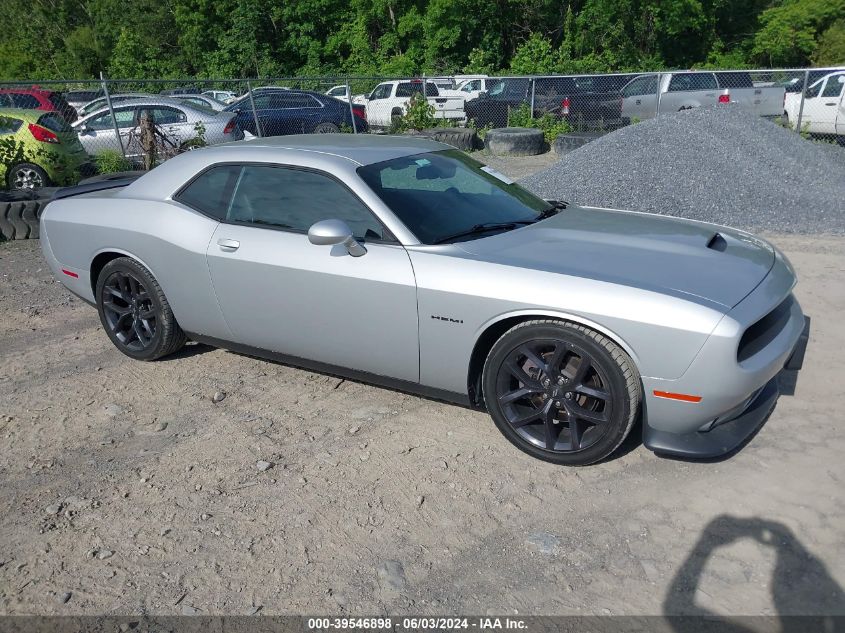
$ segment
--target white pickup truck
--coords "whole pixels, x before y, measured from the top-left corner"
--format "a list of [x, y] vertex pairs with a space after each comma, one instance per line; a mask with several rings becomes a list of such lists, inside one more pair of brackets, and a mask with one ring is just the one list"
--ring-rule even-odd
[[[801, 111], [801, 129], [811, 134], [818, 135], [836, 135], [845, 139], [845, 71], [838, 71], [830, 74], [811, 84], [805, 93], [803, 111]], [[785, 123], [792, 128], [797, 124], [799, 111], [801, 106], [801, 92], [787, 94], [784, 103], [784, 113]]]
[[466, 102], [476, 98], [483, 92], [487, 92], [494, 86], [499, 84], [502, 80], [498, 78], [478, 77], [473, 77], [462, 80], [458, 83], [456, 88], [452, 90], [441, 90], [441, 94], [445, 96], [455, 96], [462, 97]]
[[461, 120], [465, 118], [463, 98], [454, 96], [442, 96], [434, 83], [420, 79], [387, 81], [380, 84], [371, 92], [366, 102], [367, 123], [372, 127], [386, 128], [390, 126], [393, 119], [405, 113], [407, 103], [414, 94], [422, 94], [424, 85], [427, 99], [435, 108], [435, 117], [456, 120]]
[[[748, 72], [681, 72], [660, 74], [659, 112], [663, 113], [722, 103], [736, 103], [749, 109], [759, 116], [775, 117], [780, 116], [785, 92], [783, 87], [772, 86], [766, 87], [755, 86]], [[622, 88], [622, 118], [642, 120], [653, 117], [658, 111], [658, 92], [657, 88], [658, 74], [635, 77]]]

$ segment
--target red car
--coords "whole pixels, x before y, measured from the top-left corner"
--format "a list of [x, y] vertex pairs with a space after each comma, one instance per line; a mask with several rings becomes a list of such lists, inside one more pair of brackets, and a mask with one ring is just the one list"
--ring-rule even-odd
[[36, 86], [29, 88], [6, 88], [0, 89], [0, 108], [7, 108], [30, 109], [46, 111], [57, 111], [69, 123], [74, 122], [78, 116], [75, 110], [64, 98], [60, 93], [42, 89]]

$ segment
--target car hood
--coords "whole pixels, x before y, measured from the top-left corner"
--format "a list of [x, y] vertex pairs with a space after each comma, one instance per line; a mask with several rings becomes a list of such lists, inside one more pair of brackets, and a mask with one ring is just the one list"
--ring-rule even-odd
[[734, 307], [762, 281], [774, 265], [775, 253], [771, 245], [744, 232], [710, 224], [642, 213], [577, 207], [570, 206], [551, 218], [533, 225], [481, 239], [457, 243], [456, 247], [477, 258], [501, 264], [600, 280], [717, 304], [726, 309]]

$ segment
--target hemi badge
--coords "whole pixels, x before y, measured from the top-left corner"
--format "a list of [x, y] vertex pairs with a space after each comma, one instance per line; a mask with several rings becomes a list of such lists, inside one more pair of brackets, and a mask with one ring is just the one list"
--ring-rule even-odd
[[654, 390], [653, 392], [656, 397], [677, 400], [686, 402], [697, 403], [701, 401], [703, 397], [699, 396], [677, 393], [666, 392], [662, 391]]
[[80, 276], [76, 273], [66, 269], [62, 269], [62, 272], [67, 275], [73, 278], [77, 278]]

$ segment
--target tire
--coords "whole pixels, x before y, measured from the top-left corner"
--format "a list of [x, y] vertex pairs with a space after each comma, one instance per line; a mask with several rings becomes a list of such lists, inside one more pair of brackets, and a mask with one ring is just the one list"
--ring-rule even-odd
[[[95, 295], [100, 319], [104, 329], [112, 342], [122, 352], [135, 360], [152, 361], [178, 351], [186, 343], [186, 336], [179, 326], [163, 292], [152, 274], [136, 260], [126, 257], [121, 257], [108, 262], [103, 268], [97, 280]], [[127, 316], [132, 321], [127, 324]]]
[[320, 123], [314, 128], [313, 133], [317, 134], [332, 133], [338, 133], [340, 130], [338, 126], [333, 123], [329, 122]]
[[563, 134], [557, 137], [554, 141], [552, 147], [553, 151], [558, 155], [564, 155], [598, 138], [604, 134], [603, 132], [576, 132], [578, 133]]
[[0, 237], [6, 240], [10, 240], [15, 239], [16, 230], [9, 218], [9, 214], [12, 207], [12, 203], [4, 202], [0, 204]]
[[39, 214], [40, 210], [43, 205], [41, 201], [25, 202], [21, 212], [22, 221], [29, 227], [28, 239], [39, 239]]
[[451, 145], [457, 149], [464, 151], [471, 151], [477, 148], [480, 144], [476, 130], [472, 128], [430, 128], [422, 131], [423, 135], [436, 141]]
[[491, 130], [486, 134], [485, 141], [486, 146], [494, 155], [521, 156], [537, 155], [545, 150], [545, 140], [542, 130], [530, 128], [500, 128]]
[[49, 186], [51, 182], [49, 177], [45, 170], [39, 166], [32, 163], [20, 163], [8, 169], [7, 176], [7, 183], [10, 189], [17, 190], [34, 190]]
[[[633, 362], [623, 349], [601, 334], [578, 324], [556, 320], [533, 320], [518, 324], [506, 332], [492, 347], [486, 359], [482, 376], [482, 385], [484, 400], [493, 421], [506, 438], [523, 451], [536, 458], [561, 465], [578, 466], [588, 465], [604, 459], [615, 451], [628, 435], [638, 414], [641, 395], [640, 381]], [[585, 358], [590, 363], [581, 365]]]

